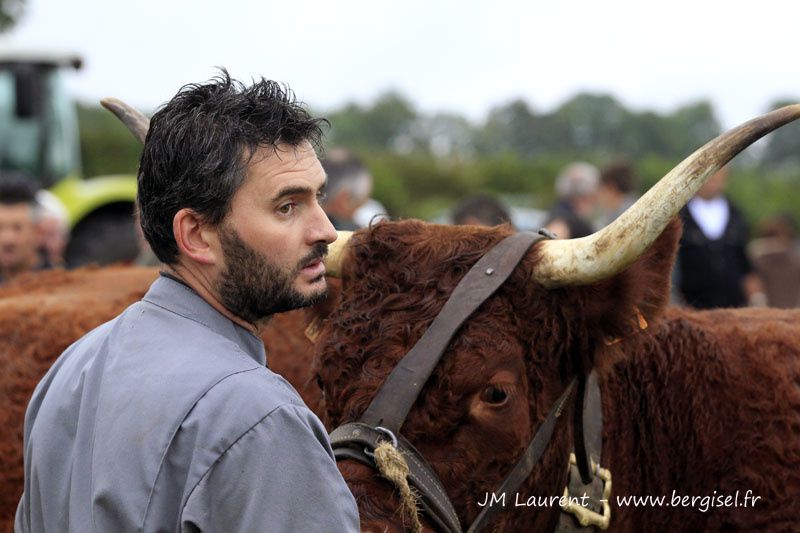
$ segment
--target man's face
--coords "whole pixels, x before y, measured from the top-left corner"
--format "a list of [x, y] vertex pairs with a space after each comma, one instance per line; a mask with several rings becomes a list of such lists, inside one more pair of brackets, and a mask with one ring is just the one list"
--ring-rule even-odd
[[597, 204], [597, 195], [594, 193], [574, 197], [572, 201], [573, 208], [578, 215], [582, 217], [589, 217], [592, 215]]
[[50, 216], [40, 217], [38, 225], [40, 240], [42, 245], [47, 252], [50, 258], [59, 258], [63, 256], [67, 243], [67, 233], [64, 227], [64, 223], [57, 218]]
[[607, 210], [615, 210], [618, 206], [620, 197], [622, 196], [615, 187], [606, 183], [601, 183], [597, 192], [597, 200], [600, 208]]
[[229, 214], [218, 229], [220, 248], [225, 264], [220, 270], [216, 288], [223, 304], [236, 315], [252, 323], [275, 313], [309, 305], [325, 295], [327, 289], [322, 261], [328, 246], [338, 236], [319, 204], [326, 180], [324, 172], [311, 145], [305, 143], [295, 148], [282, 145], [277, 153], [267, 149], [258, 151], [250, 162], [245, 180], [232, 199]]
[[723, 167], [710, 177], [697, 193], [698, 196], [706, 200], [710, 200], [722, 195], [724, 192], [726, 187], [728, 175], [728, 167]]
[[16, 204], [0, 204], [0, 268], [15, 271], [30, 268], [35, 265], [37, 255], [38, 237], [33, 219], [33, 211], [31, 206], [25, 202]]

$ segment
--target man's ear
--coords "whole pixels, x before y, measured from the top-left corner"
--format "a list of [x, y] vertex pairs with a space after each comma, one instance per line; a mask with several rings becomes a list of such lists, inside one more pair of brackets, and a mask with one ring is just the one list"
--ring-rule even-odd
[[205, 265], [219, 264], [221, 257], [221, 248], [219, 243], [218, 230], [207, 223], [199, 214], [188, 208], [183, 208], [176, 213], [173, 219], [173, 232], [180, 253], [198, 263]]
[[624, 271], [609, 279], [593, 285], [574, 289], [579, 292], [581, 303], [581, 313], [586, 321], [590, 331], [597, 332], [599, 341], [612, 342], [630, 335], [658, 318], [669, 302], [672, 270], [682, 229], [680, 219], [676, 218], [669, 224], [658, 238], [638, 260]]

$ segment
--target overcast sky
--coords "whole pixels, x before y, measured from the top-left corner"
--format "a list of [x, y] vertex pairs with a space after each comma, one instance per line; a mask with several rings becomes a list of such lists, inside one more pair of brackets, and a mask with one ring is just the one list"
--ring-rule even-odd
[[258, 75], [287, 82], [303, 100], [319, 109], [329, 109], [351, 100], [367, 103], [385, 89], [394, 88], [407, 95], [422, 111], [455, 111], [480, 121], [491, 107], [522, 96], [538, 111], [548, 111], [578, 91], [609, 91], [630, 108], [666, 111], [698, 99], [711, 99], [726, 129], [763, 112], [772, 100], [787, 96], [800, 102], [800, 2], [794, 0], [745, 2], [706, 0], [511, 1], [507, 0], [303, 1], [237, 0], [27, 0], [27, 15], [8, 38], [17, 43], [76, 51], [84, 55], [86, 68], [70, 76], [69, 83], [78, 98], [93, 102], [104, 96], [116, 96], [149, 110], [171, 97], [182, 84], [211, 78], [216, 65], [226, 66], [235, 77], [247, 79]]

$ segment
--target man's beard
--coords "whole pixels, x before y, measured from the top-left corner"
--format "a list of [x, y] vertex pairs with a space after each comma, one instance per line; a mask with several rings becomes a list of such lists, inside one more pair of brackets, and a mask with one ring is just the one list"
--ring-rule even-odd
[[251, 248], [243, 242], [235, 230], [226, 228], [220, 228], [220, 242], [227, 267], [221, 272], [218, 289], [221, 301], [225, 307], [239, 317], [250, 323], [255, 323], [273, 314], [312, 305], [327, 297], [327, 286], [310, 295], [303, 295], [296, 290], [293, 285], [301, 269], [316, 259], [322, 259], [327, 253], [327, 245], [323, 243], [316, 244], [309, 254], [289, 271], [270, 262], [266, 256]]

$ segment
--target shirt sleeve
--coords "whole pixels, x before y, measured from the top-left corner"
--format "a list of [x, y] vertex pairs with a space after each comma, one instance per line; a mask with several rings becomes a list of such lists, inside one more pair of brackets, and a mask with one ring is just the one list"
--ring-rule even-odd
[[181, 531], [293, 532], [302, 531], [358, 532], [359, 522], [356, 503], [337, 468], [324, 427], [308, 409], [300, 406], [288, 404], [275, 409], [230, 446], [203, 477], [187, 499], [181, 518]]

